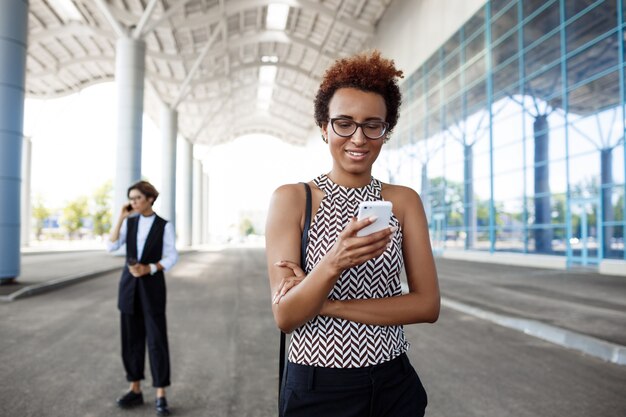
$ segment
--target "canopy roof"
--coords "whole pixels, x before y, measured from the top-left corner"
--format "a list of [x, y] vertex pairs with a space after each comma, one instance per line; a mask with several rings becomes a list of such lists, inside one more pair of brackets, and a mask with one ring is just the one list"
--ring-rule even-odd
[[[92, 84], [115, 80], [115, 42], [122, 36], [144, 39], [146, 44], [145, 111], [159, 124], [160, 102], [177, 109], [179, 133], [194, 143], [213, 144], [225, 142], [247, 133], [269, 133], [293, 144], [302, 144], [313, 127], [313, 98], [324, 70], [334, 59], [367, 49], [376, 25], [392, 0], [30, 0], [26, 90], [29, 97], [55, 97], [77, 92]], [[274, 23], [267, 18], [282, 8], [286, 13], [286, 21]]]

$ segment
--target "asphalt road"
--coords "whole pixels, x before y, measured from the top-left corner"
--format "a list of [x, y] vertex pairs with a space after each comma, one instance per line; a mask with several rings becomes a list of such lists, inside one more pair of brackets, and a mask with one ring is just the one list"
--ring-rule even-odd
[[[271, 315], [263, 249], [230, 249], [217, 252], [198, 252], [185, 255], [168, 275], [168, 314], [173, 384], [167, 392], [174, 416], [276, 416], [278, 334]], [[626, 415], [626, 367], [603, 362], [494, 324], [444, 308], [437, 324], [406, 326], [407, 337], [413, 343], [409, 354], [429, 394], [428, 417], [498, 417], [515, 416], [622, 417]], [[13, 417], [48, 416], [153, 416], [151, 401], [154, 396], [148, 369], [144, 395], [149, 404], [130, 411], [118, 410], [113, 400], [127, 389], [120, 357], [119, 318], [116, 308], [117, 272], [48, 293], [0, 305], [0, 415]]]

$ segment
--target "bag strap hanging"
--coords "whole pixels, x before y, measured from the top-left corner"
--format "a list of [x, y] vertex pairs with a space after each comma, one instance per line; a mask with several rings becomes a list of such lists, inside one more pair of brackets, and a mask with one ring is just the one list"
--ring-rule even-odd
[[[304, 184], [306, 195], [305, 220], [301, 240], [301, 268], [306, 272], [306, 250], [308, 242], [308, 233], [311, 220], [312, 202], [311, 191], [310, 186], [306, 183], [301, 183]], [[279, 368], [279, 399], [280, 397], [280, 390], [282, 386], [283, 376], [285, 365], [285, 353], [286, 337], [285, 333], [281, 331], [280, 338]]]

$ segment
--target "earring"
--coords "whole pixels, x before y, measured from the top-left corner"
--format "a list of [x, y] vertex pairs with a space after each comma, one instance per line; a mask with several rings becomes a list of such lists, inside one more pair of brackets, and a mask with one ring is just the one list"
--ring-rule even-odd
[[323, 141], [326, 143], [328, 143], [328, 139], [322, 134], [321, 136]]

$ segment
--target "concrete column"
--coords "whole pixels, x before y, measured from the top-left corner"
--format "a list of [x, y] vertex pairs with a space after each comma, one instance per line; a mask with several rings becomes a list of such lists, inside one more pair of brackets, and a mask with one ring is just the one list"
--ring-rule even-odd
[[162, 197], [160, 215], [164, 218], [176, 224], [176, 158], [177, 150], [176, 146], [177, 130], [177, 112], [166, 105], [163, 105], [161, 112], [162, 155], [162, 183], [160, 193], [160, 197]]
[[142, 133], [143, 103], [144, 99], [145, 41], [128, 38], [119, 38], [116, 45], [116, 71], [115, 75], [117, 91], [117, 141], [116, 164], [116, 177], [114, 183], [114, 203], [113, 212], [117, 213], [122, 205], [127, 202], [127, 190], [130, 185], [141, 179]]
[[202, 232], [203, 228], [202, 217], [203, 189], [203, 181], [202, 162], [194, 158], [193, 163], [193, 187], [192, 204], [193, 208], [192, 223], [192, 245], [198, 245], [202, 243]]
[[192, 166], [193, 160], [193, 148], [191, 143], [184, 139], [180, 142], [181, 146], [180, 164], [181, 164], [180, 174], [181, 174], [179, 183], [180, 189], [179, 197], [180, 196], [179, 204], [180, 211], [178, 211], [177, 227], [180, 245], [185, 246], [191, 246], [192, 216], [192, 184], [193, 170]]
[[534, 151], [534, 185], [535, 225], [539, 227], [534, 230], [535, 244], [537, 253], [551, 253], [552, 236], [553, 234], [552, 228], [548, 227], [551, 223], [551, 218], [549, 172], [549, 127], [546, 115], [538, 115], [533, 124], [535, 146]]
[[202, 199], [203, 203], [202, 212], [202, 222], [203, 228], [202, 243], [207, 244], [209, 243], [209, 181], [209, 176], [205, 173], [203, 176], [203, 192]]
[[24, 136], [23, 140], [22, 155], [22, 165], [21, 208], [21, 246], [25, 247], [29, 246], [31, 231], [31, 172], [32, 150], [32, 142], [30, 138]]
[[20, 275], [20, 237], [21, 173], [26, 63], [28, 23], [28, 0], [0, 0], [0, 71], [0, 281], [9, 281]]

